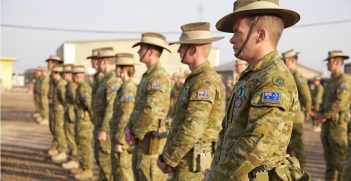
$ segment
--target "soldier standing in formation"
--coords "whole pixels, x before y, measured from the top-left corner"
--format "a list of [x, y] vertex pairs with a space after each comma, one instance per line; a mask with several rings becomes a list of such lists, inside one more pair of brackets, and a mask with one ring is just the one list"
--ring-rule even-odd
[[328, 52], [327, 64], [328, 69], [331, 73], [331, 78], [325, 88], [321, 110], [321, 114], [318, 116], [318, 120], [322, 123], [321, 138], [324, 150], [324, 155], [326, 163], [325, 180], [328, 181], [340, 180], [342, 170], [346, 151], [348, 143], [347, 138], [347, 133], [350, 110], [351, 92], [351, 82], [347, 76], [340, 71], [345, 60], [350, 57], [346, 55], [341, 51], [337, 50]]
[[98, 51], [99, 66], [99, 70], [104, 73], [105, 78], [102, 82], [98, 84], [97, 91], [96, 89], [95, 96], [96, 100], [94, 100], [95, 110], [94, 120], [95, 138], [95, 142], [97, 145], [95, 152], [97, 156], [97, 161], [101, 169], [102, 176], [103, 180], [112, 180], [112, 171], [111, 154], [110, 123], [112, 119], [114, 102], [117, 92], [120, 88], [122, 83], [121, 79], [116, 77], [116, 75], [114, 71], [115, 67], [115, 54], [113, 48], [103, 48]]
[[85, 180], [93, 178], [93, 148], [92, 144], [93, 136], [93, 126], [91, 118], [92, 112], [91, 108], [92, 98], [92, 90], [89, 84], [84, 81], [84, 76], [85, 70], [84, 66], [77, 65], [74, 66], [72, 71], [73, 75], [73, 81], [77, 84], [76, 95], [74, 99], [74, 103], [76, 114], [76, 134], [77, 138], [78, 150], [79, 163], [80, 168], [72, 169], [70, 170], [75, 176], [76, 179], [81, 180]]
[[210, 180], [246, 180], [250, 179], [263, 180], [310, 180], [309, 175], [299, 168], [299, 163], [294, 157], [285, 157], [293, 126], [293, 122], [298, 111], [298, 93], [294, 79], [291, 73], [283, 63], [276, 50], [277, 45], [284, 28], [292, 26], [298, 22], [300, 18], [299, 14], [294, 11], [280, 8], [277, 0], [237, 0], [234, 4], [234, 12], [224, 17], [217, 22], [216, 26], [219, 31], [234, 33], [230, 41], [233, 45], [235, 56], [248, 62], [249, 66], [241, 75], [235, 86], [230, 98], [226, 116], [222, 124], [223, 128], [220, 134], [219, 142], [211, 166]]
[[38, 68], [34, 70], [33, 75], [34, 81], [33, 92], [33, 96], [35, 108], [35, 112], [33, 116], [36, 120], [39, 123], [42, 119], [40, 113], [40, 94], [41, 76], [41, 70], [40, 72], [41, 67], [38, 67]]
[[153, 180], [158, 181], [167, 179], [167, 174], [165, 174], [157, 167], [156, 162], [158, 156], [161, 152], [165, 143], [165, 136], [163, 136], [165, 131], [165, 122], [169, 108], [170, 100], [171, 82], [169, 76], [164, 68], [160, 64], [160, 57], [163, 51], [163, 50], [170, 51], [163, 35], [156, 33], [143, 33], [142, 36], [141, 41], [133, 45], [133, 47], [140, 46], [138, 53], [140, 58], [140, 62], [144, 63], [148, 69], [143, 75], [137, 90], [136, 104], [135, 105], [127, 127], [125, 133], [126, 141], [131, 145], [135, 145], [133, 156], [133, 165], [134, 179], [138, 181], [141, 180]]
[[50, 79], [47, 74], [47, 69], [46, 67], [42, 67], [38, 70], [41, 72], [40, 82], [40, 86], [39, 90], [40, 92], [39, 105], [40, 110], [39, 112], [42, 120], [38, 123], [48, 125], [49, 123], [49, 106], [48, 102], [49, 84], [49, 79]]
[[66, 96], [65, 91], [66, 84], [61, 75], [63, 71], [63, 69], [62, 65], [55, 65], [52, 70], [52, 74], [51, 74], [54, 81], [54, 89], [53, 93], [52, 102], [54, 110], [54, 137], [57, 144], [57, 154], [56, 154], [52, 156], [52, 160], [58, 163], [62, 163], [60, 162], [66, 161], [67, 157], [66, 151], [67, 145], [64, 126], [64, 105]]
[[112, 170], [115, 181], [119, 180], [123, 180], [128, 181], [134, 180], [132, 166], [132, 157], [133, 149], [125, 140], [124, 131], [127, 127], [128, 121], [133, 110], [135, 102], [137, 87], [132, 79], [134, 75], [135, 71], [133, 56], [133, 54], [125, 53], [118, 53], [116, 56], [116, 75], [122, 78], [123, 83], [117, 94], [114, 105], [113, 118], [111, 122], [111, 129], [112, 151]]
[[178, 98], [181, 90], [183, 86], [183, 82], [180, 79], [180, 78], [179, 74], [175, 73], [174, 73], [172, 77], [172, 83], [173, 83], [171, 91], [171, 95], [170, 106], [168, 114], [168, 118], [172, 119], [174, 112], [175, 105]]
[[310, 114], [311, 114], [312, 100], [310, 91], [307, 80], [297, 71], [298, 52], [294, 52], [296, 51], [292, 49], [287, 51], [282, 54], [282, 58], [284, 62], [287, 67], [292, 73], [298, 90], [299, 106], [300, 107], [295, 117], [293, 127], [292, 133], [288, 148], [287, 153], [295, 157], [299, 160], [302, 169], [305, 162], [304, 146], [303, 139], [304, 123], [307, 118], [307, 121]]
[[78, 153], [77, 146], [75, 138], [76, 138], [76, 114], [74, 104], [75, 96], [76, 94], [77, 84], [73, 82], [72, 71], [73, 65], [71, 64], [67, 64], [63, 65], [63, 77], [66, 82], [66, 90], [65, 94], [66, 94], [65, 102], [64, 106], [65, 110], [64, 122], [65, 132], [68, 148], [69, 153], [68, 162], [62, 164], [62, 168], [69, 169], [78, 168], [79, 166], [77, 155]]
[[182, 63], [189, 66], [191, 73], [187, 78], [182, 89], [175, 108], [175, 113], [171, 126], [167, 141], [162, 153], [158, 158], [157, 163], [160, 169], [165, 173], [169, 173], [174, 172], [173, 177], [174, 180], [202, 180], [204, 177], [204, 172], [210, 168], [215, 145], [218, 139], [218, 135], [221, 129], [221, 124], [225, 111], [225, 90], [224, 85], [221, 79], [209, 62], [208, 57], [212, 48], [212, 42], [222, 39], [224, 37], [212, 37], [210, 33], [210, 24], [206, 22], [185, 24], [181, 28], [183, 31], [179, 41], [174, 44], [180, 44], [178, 51], [180, 55]]
[[311, 90], [312, 100], [312, 116], [313, 114], [312, 121], [313, 131], [318, 132], [322, 131], [321, 130], [321, 125], [319, 121], [314, 118], [316, 118], [316, 114], [320, 112], [320, 109], [322, 102], [324, 90], [324, 88], [322, 84], [321, 86], [320, 77], [318, 76], [314, 78], [313, 83], [313, 89]]

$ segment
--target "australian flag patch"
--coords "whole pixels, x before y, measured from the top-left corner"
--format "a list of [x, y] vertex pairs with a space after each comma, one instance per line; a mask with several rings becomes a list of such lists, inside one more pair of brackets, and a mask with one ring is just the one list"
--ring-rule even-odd
[[278, 92], [263, 92], [262, 102], [271, 103], [279, 103], [281, 99], [281, 94]]
[[124, 99], [126, 102], [130, 102], [132, 100], [132, 96], [130, 95], [128, 95], [124, 97]]
[[198, 98], [207, 98], [209, 95], [207, 91], [198, 91]]
[[150, 86], [154, 89], [161, 89], [161, 84], [157, 82], [158, 83], [152, 83], [152, 86]]

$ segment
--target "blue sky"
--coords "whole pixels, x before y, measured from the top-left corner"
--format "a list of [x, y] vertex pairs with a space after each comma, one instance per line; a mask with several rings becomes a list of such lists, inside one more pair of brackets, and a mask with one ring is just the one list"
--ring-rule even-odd
[[[199, 10], [201, 0], [130, 0], [126, 1], [116, 0], [1, 0], [1, 25], [15, 25], [56, 28], [110, 31], [123, 31], [142, 32], [146, 31], [165, 32], [179, 32], [182, 24], [199, 21], [207, 21], [211, 23], [213, 32], [215, 23], [223, 16], [231, 12], [234, 1], [224, 0], [202, 0], [202, 14]], [[278, 46], [280, 52], [293, 48], [300, 52], [300, 63], [320, 71], [327, 72], [323, 60], [327, 55], [327, 50], [342, 49], [346, 54], [351, 55], [351, 10], [351, 1], [347, 0], [280, 0], [280, 6], [300, 12], [301, 19], [297, 26], [285, 30]], [[139, 38], [141, 34], [108, 34], [54, 31], [48, 31], [12, 28], [1, 26], [1, 56], [9, 56], [19, 59], [15, 63], [15, 71], [23, 71], [28, 68], [33, 68], [40, 64], [51, 54], [55, 53], [57, 48], [65, 41], [80, 40], [115, 39]], [[216, 36], [226, 36], [224, 40], [215, 43], [214, 47], [221, 49], [221, 64], [234, 59], [229, 39], [231, 34], [216, 32]], [[348, 22], [342, 23], [303, 27], [302, 25], [333, 21], [349, 20]], [[180, 34], [166, 33], [166, 37], [170, 41], [177, 40]]]

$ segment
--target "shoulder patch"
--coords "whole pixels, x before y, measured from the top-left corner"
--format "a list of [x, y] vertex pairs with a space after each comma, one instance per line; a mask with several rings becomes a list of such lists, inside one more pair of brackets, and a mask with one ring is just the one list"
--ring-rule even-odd
[[199, 90], [197, 96], [199, 98], [208, 98], [209, 96], [209, 95], [208, 91], [205, 91]]
[[111, 86], [111, 89], [112, 91], [116, 91], [120, 88], [117, 86]]
[[262, 102], [267, 103], [280, 103], [281, 99], [281, 94], [278, 92], [263, 92], [262, 95]]
[[152, 82], [151, 88], [153, 89], [157, 89], [157, 90], [161, 89], [161, 84], [157, 82], [153, 83]]
[[348, 89], [349, 85], [348, 87], [347, 83], [342, 83], [340, 87], [342, 88], [340, 89]]
[[300, 84], [304, 84], [305, 80], [304, 79], [300, 79], [298, 80]]
[[273, 84], [274, 84], [281, 87], [284, 86], [285, 86], [285, 79], [279, 76], [277, 76], [273, 78]]
[[129, 95], [125, 96], [124, 97], [124, 101], [126, 102], [130, 102], [132, 100], [133, 96]]

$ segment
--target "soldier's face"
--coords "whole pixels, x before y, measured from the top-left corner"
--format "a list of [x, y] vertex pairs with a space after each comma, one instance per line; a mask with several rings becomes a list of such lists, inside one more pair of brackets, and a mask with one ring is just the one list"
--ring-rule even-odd
[[328, 70], [331, 72], [336, 72], [340, 70], [343, 63], [343, 59], [340, 57], [333, 57], [335, 58], [330, 58], [327, 63]]
[[98, 60], [96, 59], [92, 59], [91, 62], [92, 67], [96, 70], [98, 70], [99, 64], [98, 65]]
[[100, 59], [98, 62], [98, 70], [100, 71], [104, 71], [106, 68], [106, 64], [105, 59]]
[[64, 72], [64, 78], [66, 81], [71, 80], [72, 80], [72, 73], [70, 73], [66, 72], [65, 74]]
[[192, 46], [188, 44], [181, 44], [179, 47], [177, 52], [179, 53], [181, 60], [182, 63], [190, 65], [188, 64], [192, 63], [190, 61], [191, 57], [190, 54], [191, 48]]
[[138, 53], [139, 57], [139, 61], [143, 63], [146, 63], [148, 57], [147, 52], [148, 54], [149, 49], [148, 47], [144, 45], [140, 45], [140, 47], [137, 53]]
[[115, 72], [117, 77], [121, 77], [121, 67], [117, 66], [116, 67]]
[[286, 57], [284, 61], [285, 63], [285, 64], [288, 68], [290, 71], [294, 71], [296, 68], [296, 64], [297, 62], [295, 58], [291, 57], [287, 58]]
[[48, 60], [47, 63], [47, 67], [50, 71], [52, 69], [55, 64], [52, 60]]

